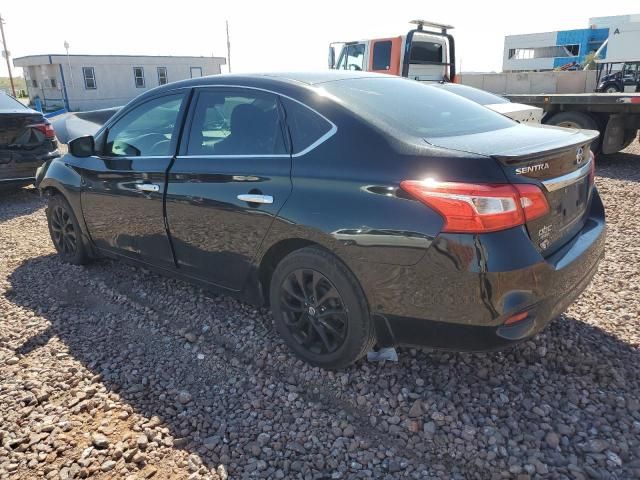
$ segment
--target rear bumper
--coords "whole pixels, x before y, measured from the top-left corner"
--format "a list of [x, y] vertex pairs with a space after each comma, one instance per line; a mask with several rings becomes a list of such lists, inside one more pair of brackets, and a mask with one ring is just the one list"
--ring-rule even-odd
[[[439, 236], [419, 263], [410, 267], [386, 268], [386, 280], [367, 277], [363, 283], [371, 304], [381, 345], [408, 344], [455, 350], [476, 351], [498, 349], [531, 337], [544, 328], [549, 321], [563, 312], [590, 283], [604, 254], [605, 230], [604, 208], [596, 192], [584, 226], [564, 247], [545, 259], [535, 249], [523, 227], [485, 235], [471, 235], [449, 234]], [[509, 326], [504, 323], [510, 316], [527, 311], [527, 318]]]
[[35, 182], [35, 177], [14, 177], [12, 178], [0, 178], [0, 189], [4, 188], [8, 188], [24, 186], [32, 184]]
[[37, 149], [31, 152], [21, 152], [3, 151], [1, 156], [0, 167], [0, 186], [8, 186], [25, 185], [34, 183], [37, 171], [42, 164], [60, 156], [58, 150], [47, 150]]

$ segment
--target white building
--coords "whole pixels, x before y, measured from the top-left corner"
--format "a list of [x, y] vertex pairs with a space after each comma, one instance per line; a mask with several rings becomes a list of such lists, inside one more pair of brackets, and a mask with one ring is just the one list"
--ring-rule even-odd
[[191, 78], [221, 73], [221, 66], [226, 63], [225, 57], [134, 56], [124, 55], [78, 55], [53, 54], [27, 56], [14, 59], [14, 65], [23, 69], [31, 104], [36, 104], [36, 96], [45, 110], [54, 110], [58, 108], [66, 108], [71, 111], [80, 111], [107, 108], [122, 105], [145, 91], [166, 83]]
[[580, 69], [588, 55], [599, 50], [599, 59], [606, 60], [615, 51], [615, 57], [621, 51], [638, 50], [637, 37], [624, 33], [637, 30], [640, 20], [640, 14], [605, 17], [596, 17], [589, 19], [589, 28], [505, 36], [503, 66], [503, 72], [536, 71], [545, 71], [557, 69]]

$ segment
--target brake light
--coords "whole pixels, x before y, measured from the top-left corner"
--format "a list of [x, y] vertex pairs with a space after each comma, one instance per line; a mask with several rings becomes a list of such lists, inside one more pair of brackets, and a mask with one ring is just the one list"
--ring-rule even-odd
[[38, 130], [44, 134], [46, 138], [51, 139], [55, 138], [55, 132], [53, 126], [48, 122], [44, 122], [38, 124], [30, 125], [30, 127]]
[[422, 181], [407, 180], [401, 182], [401, 188], [415, 198], [435, 210], [443, 216], [445, 221], [442, 231], [456, 233], [484, 233], [508, 229], [525, 223], [548, 213], [549, 207], [543, 192], [536, 185], [488, 184], [476, 184], [449, 182], [440, 182], [430, 179]]

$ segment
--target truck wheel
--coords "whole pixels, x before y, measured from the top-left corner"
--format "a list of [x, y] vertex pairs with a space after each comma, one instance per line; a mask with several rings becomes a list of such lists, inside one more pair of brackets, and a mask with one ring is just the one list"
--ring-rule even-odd
[[638, 140], [638, 130], [629, 129], [625, 129], [625, 139], [622, 147], [621, 150], [623, 150], [633, 143], [637, 138]]
[[579, 112], [561, 112], [553, 115], [544, 121], [545, 124], [558, 126], [568, 128], [587, 129], [599, 131], [601, 135], [591, 143], [591, 150], [595, 153], [599, 152], [601, 144], [602, 129], [594, 117], [585, 113]]
[[620, 91], [617, 86], [613, 85], [609, 85], [604, 89], [604, 93], [619, 93]]

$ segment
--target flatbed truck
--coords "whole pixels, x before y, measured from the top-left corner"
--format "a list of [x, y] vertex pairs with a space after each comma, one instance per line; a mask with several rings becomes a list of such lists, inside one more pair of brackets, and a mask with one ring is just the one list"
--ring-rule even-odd
[[544, 112], [542, 119], [542, 124], [555, 125], [565, 127], [597, 130], [601, 133], [598, 141], [593, 144], [592, 148], [597, 152], [608, 154], [614, 153], [625, 148], [638, 138], [638, 131], [640, 127], [640, 93], [584, 93], [582, 94], [508, 94], [504, 96], [512, 101], [542, 108]]

